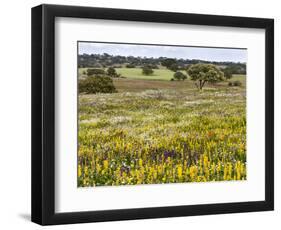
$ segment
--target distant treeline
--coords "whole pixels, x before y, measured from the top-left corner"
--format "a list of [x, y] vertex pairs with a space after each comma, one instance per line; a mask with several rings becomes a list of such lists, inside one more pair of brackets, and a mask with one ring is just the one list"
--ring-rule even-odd
[[[102, 54], [86, 54], [78, 55], [78, 64], [79, 68], [87, 67], [98, 68], [104, 68], [111, 67], [118, 68], [123, 67], [132, 68], [145, 66], [149, 65], [151, 68], [156, 69], [163, 64], [166, 60], [170, 60], [172, 58], [162, 57], [157, 58], [149, 57], [138, 57], [130, 56], [110, 55], [106, 53]], [[181, 70], [185, 70], [189, 65], [194, 64], [200, 63], [213, 64], [218, 66], [221, 68], [226, 68], [230, 70], [232, 74], [246, 74], [246, 63], [226, 62], [208, 61], [196, 59], [172, 59], [176, 63], [177, 69]]]

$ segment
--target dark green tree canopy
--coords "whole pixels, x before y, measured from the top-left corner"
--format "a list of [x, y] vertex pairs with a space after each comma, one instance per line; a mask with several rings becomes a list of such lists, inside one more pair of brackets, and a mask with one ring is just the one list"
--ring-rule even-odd
[[107, 75], [111, 77], [116, 77], [117, 75], [117, 73], [115, 69], [116, 68], [110, 67], [107, 69]]
[[209, 64], [213, 64], [217, 66], [223, 66], [229, 68], [232, 74], [246, 74], [246, 63], [239, 63], [223, 61], [217, 62], [219, 61], [209, 61], [197, 59], [186, 59], [182, 58], [180, 59], [164, 57], [138, 57], [130, 56], [112, 55], [106, 54], [78, 54], [78, 68], [106, 68], [110, 66], [117, 68], [117, 66], [122, 67], [120, 66], [125, 66], [128, 68], [133, 68], [146, 65], [151, 65], [152, 69], [161, 65], [173, 71], [181, 70], [186, 69], [187, 66], [194, 64], [200, 63]]
[[142, 74], [145, 75], [152, 75], [154, 71], [153, 70], [150, 66], [144, 66], [142, 69]]
[[175, 72], [178, 70], [178, 64], [176, 59], [171, 58], [167, 58], [161, 61], [161, 65], [166, 67], [166, 68], [171, 70]]
[[175, 80], [183, 80], [187, 79], [187, 76], [181, 72], [180, 71], [176, 71], [178, 72], [175, 72], [174, 76], [173, 76]]
[[97, 76], [92, 76], [85, 78], [87, 79], [79, 80], [79, 93], [93, 94], [100, 93], [113, 93], [117, 92], [117, 91], [113, 83], [113, 81], [111, 77], [104, 75], [101, 75]]
[[102, 69], [96, 68], [88, 68], [87, 70], [87, 74], [88, 76], [97, 75], [104, 75], [105, 73], [106, 72]]
[[224, 72], [224, 77], [227, 79], [231, 79], [232, 77], [232, 73], [233, 75], [232, 70], [232, 69], [228, 67], [227, 67], [223, 69], [222, 70], [223, 74]]
[[200, 63], [192, 65], [187, 69], [187, 72], [190, 77], [190, 79], [196, 82], [196, 86], [201, 90], [204, 86], [206, 82], [215, 83], [215, 82], [219, 82], [225, 80], [224, 74], [219, 68], [214, 65], [210, 64], [203, 64]]

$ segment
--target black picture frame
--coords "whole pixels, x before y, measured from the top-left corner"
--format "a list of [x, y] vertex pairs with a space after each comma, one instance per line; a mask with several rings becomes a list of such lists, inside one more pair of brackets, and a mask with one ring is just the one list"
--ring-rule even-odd
[[[132, 10], [54, 5], [40, 5], [32, 8], [32, 210], [32, 221], [42, 225], [65, 224], [91, 222], [125, 220], [134, 219], [155, 218], [231, 213], [274, 210], [274, 204], [274, 20], [270, 19], [239, 17], [194, 14]], [[61, 213], [55, 213], [55, 90], [55, 50], [54, 41], [55, 33], [54, 26], [56, 17], [62, 17], [119, 20], [145, 22], [202, 25], [265, 29], [265, 90], [266, 94], [265, 103], [266, 116], [265, 139], [265, 201], [211, 204], [181, 206], [146, 208], [96, 211]]]

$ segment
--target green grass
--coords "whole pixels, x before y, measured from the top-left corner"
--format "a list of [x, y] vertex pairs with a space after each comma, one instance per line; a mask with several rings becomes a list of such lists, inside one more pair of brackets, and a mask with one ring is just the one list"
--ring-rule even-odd
[[[152, 80], [161, 80], [170, 81], [173, 76], [174, 72], [166, 69], [156, 69], [152, 70], [155, 72], [151, 75], [147, 76], [142, 74], [142, 69], [140, 68], [116, 68], [117, 73], [121, 74], [123, 77], [131, 79], [135, 79]], [[84, 74], [82, 73], [87, 70], [87, 68], [79, 68], [79, 74], [80, 76]]]

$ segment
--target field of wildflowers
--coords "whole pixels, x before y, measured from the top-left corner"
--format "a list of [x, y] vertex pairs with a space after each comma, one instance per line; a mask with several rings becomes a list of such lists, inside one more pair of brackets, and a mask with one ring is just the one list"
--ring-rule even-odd
[[[171, 183], [242, 180], [246, 180], [246, 97], [245, 84], [241, 87], [228, 87], [227, 83], [216, 86], [208, 86], [200, 92], [188, 81], [175, 83], [167, 81], [167, 84], [180, 84], [178, 88], [168, 87], [145, 90], [122, 90], [112, 94], [79, 95], [79, 115], [78, 179], [78, 186], [83, 187], [107, 185], [125, 185]], [[119, 79], [118, 86], [123, 82]]]

